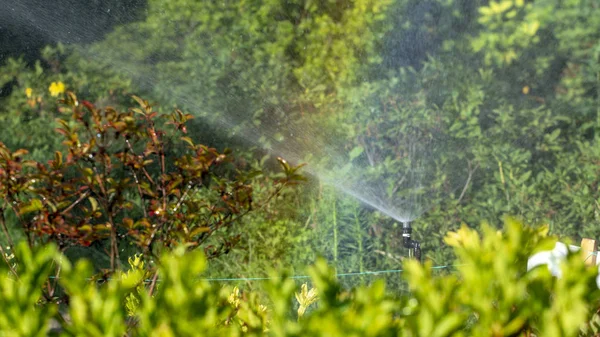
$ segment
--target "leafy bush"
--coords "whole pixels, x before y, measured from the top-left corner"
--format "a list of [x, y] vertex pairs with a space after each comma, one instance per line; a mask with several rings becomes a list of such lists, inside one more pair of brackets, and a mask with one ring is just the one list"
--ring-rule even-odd
[[[497, 336], [520, 335], [553, 336], [590, 336], [597, 332], [594, 315], [600, 295], [597, 270], [586, 266], [579, 254], [572, 254], [561, 264], [562, 276], [556, 279], [545, 266], [526, 272], [527, 259], [535, 252], [553, 246], [555, 239], [547, 236], [547, 229], [533, 229], [513, 220], [507, 220], [505, 231], [501, 232], [484, 225], [483, 235], [463, 225], [460, 231], [448, 233], [445, 240], [454, 250], [458, 264], [456, 273], [442, 276], [432, 276], [431, 264], [420, 264], [415, 261], [406, 261], [404, 278], [412, 291], [407, 295], [397, 295], [394, 290], [386, 292], [382, 282], [345, 291], [335, 277], [335, 271], [322, 260], [309, 269], [312, 279], [311, 291], [305, 283], [298, 292], [294, 281], [284, 274], [273, 275], [267, 286], [267, 301], [261, 301], [258, 294], [216, 284], [200, 278], [207, 264], [201, 251], [188, 252], [181, 246], [161, 257], [156, 279], [148, 280], [138, 262], [131, 258], [131, 271], [123, 272], [100, 285], [88, 279], [93, 273], [88, 262], [80, 260], [74, 267], [51, 245], [31, 251], [25, 242], [18, 245], [16, 275], [4, 264], [0, 265], [0, 302], [4, 308], [0, 313], [0, 334], [8, 336], [42, 336], [51, 318], [58, 318], [64, 336], [196, 336], [199, 331], [208, 336], [272, 335], [283, 336]], [[68, 299], [59, 312], [56, 305], [45, 299], [39, 289], [50, 282], [49, 276], [58, 267], [61, 275], [55, 280]], [[136, 305], [130, 305], [132, 293], [138, 298]], [[294, 310], [294, 292], [299, 310]]]
[[[302, 180], [295, 167], [280, 159], [284, 172], [263, 196], [264, 200], [254, 200], [250, 181], [260, 175], [260, 171], [245, 172], [223, 167], [230, 161], [229, 151], [220, 154], [216, 149], [196, 144], [186, 135], [186, 121], [192, 117], [178, 110], [169, 115], [158, 116], [148, 103], [134, 96], [140, 106], [121, 113], [112, 108], [99, 109], [86, 100], [79, 101], [72, 92], [67, 94], [59, 111], [71, 115], [70, 119], [59, 119], [57, 131], [64, 137], [65, 152], [55, 152], [54, 159], [45, 164], [25, 159], [26, 150], [12, 151], [0, 143], [0, 195], [4, 209], [13, 211], [30, 244], [56, 242], [61, 252], [72, 246], [88, 246], [108, 241], [110, 267], [113, 271], [119, 262], [119, 252], [132, 243], [148, 258], [160, 256], [160, 250], [180, 244], [203, 248], [210, 258], [230, 250], [236, 239], [227, 235], [227, 228], [269, 201], [286, 187]], [[13, 245], [6, 222], [1, 222], [9, 244]], [[220, 235], [220, 241], [213, 245], [208, 241], [213, 234]], [[176, 146], [184, 154], [177, 156], [168, 152]], [[173, 125], [173, 130], [166, 129], [166, 125]], [[186, 150], [181, 150], [181, 144], [186, 144]]]

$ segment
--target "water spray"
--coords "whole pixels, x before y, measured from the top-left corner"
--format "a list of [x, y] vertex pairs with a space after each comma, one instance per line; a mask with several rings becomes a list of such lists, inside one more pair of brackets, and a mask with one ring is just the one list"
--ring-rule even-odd
[[410, 222], [406, 221], [408, 222], [403, 222], [403, 228], [402, 232], [403, 240], [403, 244], [405, 248], [409, 249], [409, 258], [414, 258], [420, 262], [421, 260], [421, 251], [420, 242], [416, 241], [411, 238], [412, 230], [411, 225], [410, 227]]

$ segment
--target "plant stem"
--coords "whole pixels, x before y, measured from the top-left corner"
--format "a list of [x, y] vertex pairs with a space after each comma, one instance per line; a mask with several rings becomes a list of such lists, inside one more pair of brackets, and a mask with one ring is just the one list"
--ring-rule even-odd
[[154, 275], [151, 281], [151, 284], [148, 293], [150, 297], [151, 297], [155, 289], [156, 284], [158, 276], [158, 270], [157, 270]]
[[[145, 205], [144, 203], [143, 194], [141, 190], [140, 183], [137, 175], [135, 171], [134, 167], [130, 167], [133, 176], [135, 181], [139, 197], [140, 197], [140, 202], [142, 205], [142, 210], [144, 215], [144, 219], [148, 217]], [[125, 141], [127, 145], [129, 150], [131, 151], [132, 155], [135, 155], [133, 148], [128, 138]]]
[[112, 210], [108, 210], [108, 216], [111, 227], [111, 246], [110, 255], [111, 271], [115, 272], [116, 268], [116, 264], [118, 263], [119, 259], [118, 247], [117, 240], [117, 230], [112, 214]]
[[18, 275], [16, 271], [12, 266], [9, 260], [8, 261], [8, 256], [0, 244], [0, 254], [2, 255], [3, 259], [8, 266], [11, 272], [16, 278], [17, 280], [19, 279]]
[[[108, 201], [109, 200], [109, 196], [102, 180], [106, 178], [106, 165], [104, 165], [104, 175], [101, 177], [96, 167], [92, 168], [95, 174], [95, 179], [100, 189], [102, 197], [101, 205], [106, 213], [107, 217], [109, 221], [111, 233], [110, 238], [110, 268], [113, 273], [116, 269], [116, 264], [118, 260], [117, 235], [115, 223], [112, 214], [112, 207]], [[89, 189], [92, 190], [93, 186], [92, 184]]]
[[[595, 125], [600, 125], [599, 122], [600, 124], [600, 71], [596, 73], [596, 77], [597, 97], [597, 124]], [[600, 60], [597, 60], [598, 63]]]
[[470, 160], [466, 163], [468, 163], [468, 176], [464, 187], [458, 199], [457, 204], [460, 204], [466, 192], [474, 174], [476, 170], [477, 170], [479, 166], [478, 163], [473, 169], [472, 164]]
[[338, 245], [337, 220], [337, 216], [336, 199], [334, 195], [333, 204], [333, 214], [332, 212], [333, 220], [332, 218], [333, 226], [333, 236], [334, 236], [333, 240], [334, 248], [333, 247], [334, 262], [337, 266], [338, 256]]
[[90, 193], [89, 190], [83, 194], [75, 201], [60, 213], [62, 215], [64, 215], [71, 211], [74, 207], [87, 197]]
[[354, 207], [353, 212], [355, 223], [355, 228], [358, 246], [359, 271], [360, 273], [364, 272], [363, 257], [363, 232], [361, 227], [360, 220], [357, 207], [355, 205]]
[[15, 204], [11, 203], [12, 198], [12, 194], [9, 193], [7, 197], [6, 195], [4, 198], [5, 203], [9, 205], [12, 209], [16, 216], [18, 218], [22, 228], [26, 235], [29, 247], [33, 249], [33, 239], [31, 236], [31, 232], [28, 225], [23, 219], [21, 215], [19, 207]]
[[0, 223], [2, 227], [4, 233], [7, 239], [9, 246], [12, 251], [14, 251], [14, 242], [8, 230], [8, 228], [5, 221], [4, 213], [4, 209], [2, 208], [0, 208]]

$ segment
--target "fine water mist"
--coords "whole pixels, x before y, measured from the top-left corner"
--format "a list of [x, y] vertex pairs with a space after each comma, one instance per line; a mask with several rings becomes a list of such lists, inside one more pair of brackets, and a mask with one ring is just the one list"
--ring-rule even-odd
[[[393, 147], [400, 147], [404, 145], [402, 158], [397, 158], [390, 163], [389, 153], [377, 153], [376, 149], [369, 148], [367, 139], [359, 155], [353, 158], [346, 150], [331, 146], [329, 142], [336, 141], [325, 135], [328, 131], [316, 125], [302, 124], [291, 121], [283, 125], [267, 125], [248, 123], [238, 116], [226, 115], [212, 119], [207, 112], [201, 118], [203, 123], [208, 123], [212, 128], [240, 141], [263, 149], [276, 156], [280, 156], [294, 164], [307, 163], [302, 171], [318, 178], [321, 182], [328, 185], [399, 222], [407, 222], [415, 220], [433, 205], [428, 197], [439, 192], [439, 186], [432, 185], [435, 171], [443, 168], [436, 157], [436, 153], [443, 144], [443, 140], [434, 138], [417, 140], [417, 135], [409, 132], [399, 135]], [[184, 94], [173, 90], [163, 93], [177, 102], [177, 106], [194, 115], [203, 109], [202, 95], [190, 92]], [[124, 73], [129, 73], [143, 82], [141, 86], [150, 87], [158, 85], [160, 75], [132, 73], [135, 66], [131, 67], [119, 60], [108, 60], [110, 67]], [[107, 59], [96, 59], [94, 54], [86, 55], [98, 62], [107, 62]], [[227, 99], [233, 100], [238, 99], [223, 91]], [[190, 84], [195, 79], [189, 78]], [[457, 189], [454, 185], [452, 192]]]
[[[319, 178], [321, 182], [329, 185], [399, 222], [412, 222], [434, 205], [431, 196], [441, 194], [441, 186], [435, 185], [435, 172], [443, 171], [447, 164], [440, 162], [437, 156], [444, 145], [444, 140], [436, 139], [435, 135], [422, 135], [420, 128], [407, 128], [388, 137], [389, 149], [371, 145], [371, 139], [362, 138], [358, 147], [350, 149], [339, 146], [336, 134], [328, 135], [328, 131], [317, 123], [302, 123], [292, 120], [274, 123], [250, 123], [247, 116], [241, 116], [236, 113], [223, 113], [214, 118], [215, 112], [207, 109], [206, 95], [202, 92], [203, 73], [192, 74], [187, 78], [173, 78], [171, 74], [159, 67], [143, 67], [130, 61], [132, 52], [125, 50], [101, 53], [90, 46], [74, 45], [76, 52], [93, 62], [134, 79], [136, 86], [151, 91], [160, 86], [161, 95], [170, 97], [175, 106], [200, 118], [214, 130], [224, 135], [264, 149], [293, 163], [308, 163], [304, 171]], [[18, 4], [12, 8], [15, 20], [25, 20], [44, 34], [58, 40], [64, 39], [64, 33], [57, 29], [52, 29], [51, 18], [53, 14], [30, 16], [25, 5]], [[223, 102], [233, 102], [240, 106], [256, 102], [243, 102], [244, 98], [231, 94], [226, 87], [221, 92], [217, 92]], [[363, 109], [368, 109], [369, 118], [381, 120], [387, 117], [377, 105], [367, 101]], [[89, 35], [92, 28], [83, 26], [78, 31], [69, 33], [84, 37]], [[179, 86], [175, 89], [167, 84], [177, 80]], [[389, 121], [389, 123], [411, 123], [411, 118], [404, 121]], [[281, 105], [268, 103], [276, 112]], [[403, 95], [402, 87], [392, 89]], [[449, 191], [454, 192], [457, 186], [450, 186]], [[262, 107], [254, 105], [254, 110]], [[147, 42], [139, 41], [141, 45]], [[351, 120], [347, 123], [357, 123]]]

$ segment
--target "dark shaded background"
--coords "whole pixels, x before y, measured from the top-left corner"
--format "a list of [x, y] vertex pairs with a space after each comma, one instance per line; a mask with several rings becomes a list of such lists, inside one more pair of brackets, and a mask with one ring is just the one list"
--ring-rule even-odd
[[5, 63], [8, 58], [22, 56], [29, 64], [39, 58], [40, 50], [46, 45], [61, 42], [66, 44], [75, 43], [90, 43], [100, 39], [117, 25], [137, 20], [143, 19], [147, 0], [0, 0], [0, 64]]

